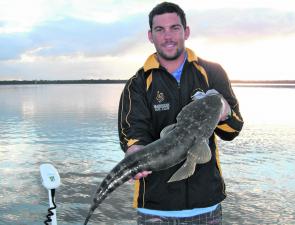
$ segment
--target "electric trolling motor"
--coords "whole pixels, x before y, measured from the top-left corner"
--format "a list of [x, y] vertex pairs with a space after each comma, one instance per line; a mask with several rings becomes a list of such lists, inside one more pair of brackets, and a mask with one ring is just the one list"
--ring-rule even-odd
[[40, 167], [40, 171], [43, 185], [48, 191], [49, 200], [49, 204], [50, 208], [48, 210], [47, 220], [44, 221], [45, 225], [49, 225], [48, 222], [51, 222], [51, 225], [57, 225], [56, 212], [55, 195], [55, 189], [61, 184], [60, 177], [57, 170], [56, 169], [53, 165], [49, 164], [42, 164]]

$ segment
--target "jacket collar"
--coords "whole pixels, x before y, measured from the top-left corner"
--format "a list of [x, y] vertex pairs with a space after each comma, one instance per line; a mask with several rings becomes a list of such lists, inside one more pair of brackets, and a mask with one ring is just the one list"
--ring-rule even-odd
[[[143, 68], [145, 72], [149, 70], [159, 68], [160, 66], [160, 64], [156, 56], [156, 53], [155, 53], [151, 55], [150, 55], [145, 62]], [[198, 61], [198, 57], [197, 56], [191, 49], [187, 48], [186, 47], [186, 51], [188, 56], [187, 58], [188, 62]]]

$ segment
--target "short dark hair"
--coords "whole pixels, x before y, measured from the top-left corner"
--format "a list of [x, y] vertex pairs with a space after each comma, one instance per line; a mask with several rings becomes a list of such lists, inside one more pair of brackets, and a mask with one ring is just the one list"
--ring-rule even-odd
[[175, 13], [180, 17], [181, 23], [185, 29], [186, 27], [186, 17], [184, 11], [176, 4], [168, 2], [163, 2], [155, 6], [149, 14], [149, 23], [150, 29], [152, 29], [153, 21], [154, 16], [159, 15], [161, 15], [165, 13]]

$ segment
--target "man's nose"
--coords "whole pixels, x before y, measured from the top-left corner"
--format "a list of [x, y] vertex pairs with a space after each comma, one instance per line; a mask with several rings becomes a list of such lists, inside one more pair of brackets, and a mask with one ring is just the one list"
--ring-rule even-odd
[[172, 35], [172, 31], [168, 29], [164, 31], [164, 38], [167, 39], [171, 39]]

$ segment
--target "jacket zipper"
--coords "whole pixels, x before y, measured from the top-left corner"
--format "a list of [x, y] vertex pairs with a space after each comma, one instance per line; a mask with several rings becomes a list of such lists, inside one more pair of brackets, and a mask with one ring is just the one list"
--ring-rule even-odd
[[[180, 77], [180, 82], [179, 82], [173, 77], [175, 81], [177, 84], [178, 100], [178, 110], [180, 113], [180, 109], [181, 111], [183, 105], [181, 93], [181, 79]], [[189, 179], [190, 178], [186, 179], [185, 186], [186, 184], [185, 189], [185, 206], [188, 210], [189, 206], [189, 187], [188, 189], [189, 185]]]

